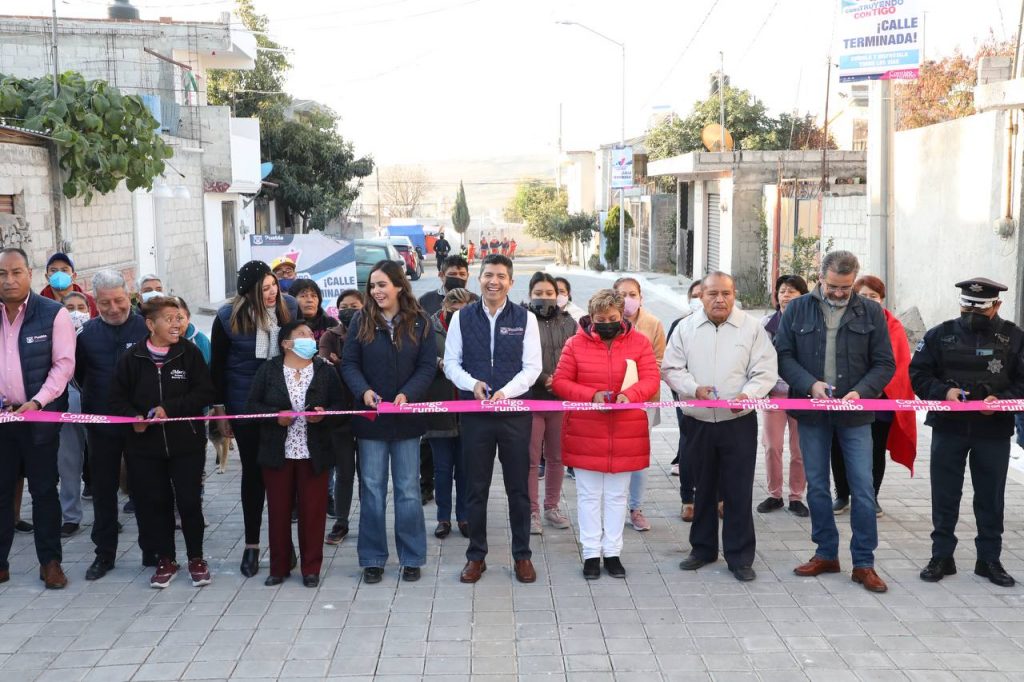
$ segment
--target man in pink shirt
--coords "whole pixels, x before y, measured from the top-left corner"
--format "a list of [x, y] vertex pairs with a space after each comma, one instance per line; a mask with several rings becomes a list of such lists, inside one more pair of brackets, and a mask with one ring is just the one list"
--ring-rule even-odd
[[[75, 329], [68, 312], [62, 305], [31, 292], [32, 271], [26, 253], [17, 247], [0, 250], [0, 367], [0, 399], [3, 405], [0, 415], [0, 440], [5, 446], [0, 453], [0, 510], [12, 510], [15, 482], [23, 469], [33, 500], [33, 515], [36, 552], [40, 565], [39, 577], [48, 589], [62, 589], [68, 582], [61, 568], [62, 551], [60, 541], [61, 511], [57, 489], [58, 472], [57, 465], [60, 425], [21, 421], [38, 410], [66, 412], [68, 404], [67, 385], [73, 374], [75, 361]], [[0, 584], [10, 578], [8, 559], [13, 539], [14, 514], [0, 514]]]

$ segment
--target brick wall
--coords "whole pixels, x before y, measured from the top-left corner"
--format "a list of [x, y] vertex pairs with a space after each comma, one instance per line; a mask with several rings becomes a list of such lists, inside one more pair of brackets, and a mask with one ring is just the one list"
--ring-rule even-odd
[[861, 262], [863, 272], [875, 272], [869, 260], [868, 209], [868, 197], [864, 195], [852, 196], [826, 197], [823, 202], [821, 241], [824, 246], [832, 239], [832, 250], [847, 250], [853, 252]]

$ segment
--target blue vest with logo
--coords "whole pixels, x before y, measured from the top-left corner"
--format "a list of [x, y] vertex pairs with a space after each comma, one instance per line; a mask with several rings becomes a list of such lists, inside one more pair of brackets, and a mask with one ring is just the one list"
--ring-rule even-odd
[[[508, 383], [522, 368], [523, 348], [529, 312], [524, 308], [508, 301], [496, 320], [494, 330], [494, 349], [492, 358], [490, 322], [481, 300], [462, 308], [459, 315], [460, 330], [463, 344], [462, 367], [477, 380], [486, 382], [493, 391], [497, 391]], [[474, 399], [471, 391], [459, 391], [462, 399]]]
[[[120, 358], [132, 347], [150, 336], [143, 316], [131, 311], [123, 324], [114, 326], [97, 317], [87, 321], [78, 337], [76, 357], [79, 366], [76, 373], [80, 380], [83, 413], [108, 414], [110, 387]], [[119, 432], [124, 430], [100, 425], [102, 432]]]
[[[230, 322], [232, 306], [229, 302], [218, 310], [217, 316], [230, 343], [225, 366], [226, 387], [224, 392], [225, 408], [229, 414], [244, 414], [252, 382], [258, 370], [266, 360], [255, 356], [256, 348], [256, 334], [241, 334], [232, 331]], [[283, 300], [293, 320], [298, 318], [297, 302], [293, 297], [285, 295]]]
[[[52, 367], [53, 335], [53, 326], [56, 315], [63, 308], [59, 303], [30, 292], [24, 312], [24, 316], [18, 343], [23, 382], [27, 401], [32, 399], [43, 386]], [[46, 411], [65, 412], [68, 405], [68, 394], [66, 387], [61, 395], [44, 407]]]

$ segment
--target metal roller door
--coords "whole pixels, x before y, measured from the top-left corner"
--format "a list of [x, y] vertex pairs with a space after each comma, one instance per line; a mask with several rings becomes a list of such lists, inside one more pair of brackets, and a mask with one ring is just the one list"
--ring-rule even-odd
[[706, 272], [710, 272], [719, 269], [720, 255], [720, 195], [716, 193], [709, 193], [707, 196], [707, 225], [708, 229], [707, 240], [707, 247]]

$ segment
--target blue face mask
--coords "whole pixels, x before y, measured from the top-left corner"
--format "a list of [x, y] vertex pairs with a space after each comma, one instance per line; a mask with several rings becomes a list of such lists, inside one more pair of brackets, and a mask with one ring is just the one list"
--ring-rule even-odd
[[63, 291], [69, 288], [72, 284], [72, 277], [64, 271], [57, 271], [49, 276], [49, 283], [54, 290]]
[[295, 279], [278, 279], [278, 283], [280, 291], [284, 293], [288, 292]]
[[307, 360], [312, 359], [316, 354], [318, 350], [316, 340], [309, 338], [297, 338], [293, 340], [292, 351], [301, 358]]

